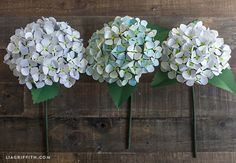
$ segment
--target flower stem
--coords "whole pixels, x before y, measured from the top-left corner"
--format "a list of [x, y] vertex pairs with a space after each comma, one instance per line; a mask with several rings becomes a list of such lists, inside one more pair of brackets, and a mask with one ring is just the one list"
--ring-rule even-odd
[[193, 85], [191, 89], [192, 95], [192, 154], [195, 159], [197, 156], [197, 152], [196, 137], [196, 119], [195, 104], [195, 92], [194, 87]]
[[48, 104], [47, 99], [44, 103], [45, 118], [45, 144], [46, 148], [45, 153], [47, 157], [49, 154], [49, 147], [48, 132]]
[[131, 100], [131, 95], [128, 99], [128, 107], [127, 105], [128, 109], [128, 120], [129, 118], [128, 127], [128, 134], [127, 147], [128, 151], [131, 147], [131, 143], [132, 133], [132, 115]]

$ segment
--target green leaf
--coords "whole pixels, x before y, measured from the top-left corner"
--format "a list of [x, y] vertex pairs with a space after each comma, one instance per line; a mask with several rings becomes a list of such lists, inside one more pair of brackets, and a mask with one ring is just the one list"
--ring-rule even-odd
[[236, 94], [236, 85], [234, 76], [233, 72], [229, 69], [226, 69], [222, 71], [222, 73], [218, 76], [216, 76], [209, 80], [209, 84], [210, 84], [214, 86], [222, 89], [232, 93]]
[[57, 96], [59, 92], [59, 84], [57, 83], [52, 83], [54, 84], [50, 86], [48, 85], [47, 85], [41, 88], [33, 88], [31, 91], [32, 99], [34, 104], [46, 101], [47, 100], [51, 99]]
[[136, 86], [131, 86], [128, 84], [122, 87], [119, 86], [115, 83], [111, 83], [113, 84], [108, 84], [108, 89], [109, 93], [112, 98], [112, 99], [118, 109], [128, 98], [129, 98], [136, 88]]
[[166, 39], [168, 36], [169, 32], [171, 29], [166, 28], [158, 26], [159, 25], [149, 24], [148, 23], [147, 28], [151, 28], [153, 30], [157, 30], [157, 34], [154, 38], [155, 40], [159, 40], [161, 44], [165, 39], [166, 41]]
[[193, 24], [197, 24], [197, 22], [201, 21], [197, 19], [195, 19], [191, 21]]
[[156, 73], [151, 84], [152, 87], [161, 87], [177, 83], [177, 80], [175, 79], [169, 79], [167, 73], [165, 72], [160, 71], [156, 72]]

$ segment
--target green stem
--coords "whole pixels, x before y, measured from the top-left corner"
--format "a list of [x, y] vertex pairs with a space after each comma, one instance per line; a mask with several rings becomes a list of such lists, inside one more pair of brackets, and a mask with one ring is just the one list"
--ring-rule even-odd
[[128, 117], [129, 121], [128, 126], [128, 134], [127, 147], [128, 151], [131, 147], [131, 143], [132, 133], [132, 115], [131, 100], [131, 95], [128, 99]]
[[49, 153], [49, 147], [48, 132], [48, 106], [47, 99], [44, 103], [45, 115], [45, 143], [46, 149], [45, 153], [48, 157]]
[[192, 94], [192, 153], [194, 158], [198, 157], [197, 156], [197, 152], [196, 137], [196, 118], [195, 103], [195, 92], [194, 87], [193, 85], [191, 90]]

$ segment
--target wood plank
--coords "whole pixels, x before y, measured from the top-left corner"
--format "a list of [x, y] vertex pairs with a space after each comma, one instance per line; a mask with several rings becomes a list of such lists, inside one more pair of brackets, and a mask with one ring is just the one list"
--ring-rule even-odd
[[[140, 83], [139, 88], [134, 94], [132, 103], [133, 111], [133, 116], [136, 117], [189, 117], [192, 106], [191, 88], [188, 87], [183, 84], [179, 84], [171, 86], [160, 88], [151, 88], [148, 83]], [[236, 111], [235, 107], [236, 103], [236, 97], [235, 95], [218, 88], [214, 87], [210, 85], [203, 86], [199, 86], [195, 85], [195, 103], [196, 113], [198, 117], [236, 117]]]
[[120, 153], [105, 152], [99, 153], [92, 152], [84, 153], [80, 152], [72, 153], [65, 153], [53, 152], [50, 156], [50, 160], [11, 160], [6, 160], [6, 157], [10, 155], [17, 155], [21, 156], [26, 155], [31, 156], [40, 156], [44, 154], [42, 153], [31, 152], [27, 153], [18, 152], [16, 153], [5, 153], [1, 152], [0, 155], [0, 160], [4, 163], [18, 163], [25, 163], [25, 161], [28, 163], [111, 163], [109, 162], [116, 163], [160, 163], [216, 163], [235, 163], [236, 156], [236, 152], [199, 152], [197, 158], [192, 158], [191, 153], [189, 152], [166, 152], [144, 153], [133, 153], [129, 152], [125, 153], [124, 152]]
[[[86, 117], [127, 117], [127, 106], [125, 103], [118, 111], [115, 107], [108, 93], [107, 88], [105, 83], [79, 82], [73, 86], [73, 89], [68, 89], [61, 87], [59, 96], [49, 102], [49, 115], [55, 117], [64, 117], [64, 116], [73, 118]], [[145, 118], [190, 117], [191, 103], [191, 89], [182, 84], [175, 85], [157, 89], [151, 88], [149, 82], [139, 83], [138, 88], [132, 97], [132, 116], [135, 118]], [[198, 117], [236, 117], [236, 112], [235, 108], [236, 100], [236, 96], [223, 90], [222, 90], [209, 85], [207, 86], [196, 86], [195, 93], [196, 112]], [[33, 105], [30, 92], [26, 87], [23, 95], [23, 87], [16, 83], [9, 87], [9, 85], [2, 84], [3, 92], [9, 92], [7, 93], [2, 93], [1, 99], [6, 99], [6, 96], [12, 94], [13, 97], [8, 100], [4, 100], [0, 103], [4, 104], [2, 108], [0, 106], [0, 115], [5, 116], [20, 116], [34, 118], [39, 117], [42, 110], [43, 109], [41, 105]], [[19, 90], [15, 94], [10, 91]], [[14, 99], [14, 103], [10, 102]]]
[[[49, 115], [56, 117], [72, 117], [70, 118], [79, 117], [126, 117], [126, 111], [127, 105], [125, 104], [118, 109], [114, 105], [108, 93], [107, 86], [105, 83], [101, 84], [96, 82], [90, 83], [83, 82], [79, 82], [74, 85], [72, 89], [67, 89], [61, 86], [59, 96], [49, 102]], [[24, 114], [21, 116], [32, 117], [39, 117], [42, 106], [37, 105], [33, 105], [31, 97], [30, 91], [26, 89], [25, 96], [25, 101]]]
[[[127, 124], [127, 120], [122, 118], [67, 118], [66, 116], [62, 118], [49, 117], [49, 129], [50, 151], [53, 152], [89, 152], [93, 151], [98, 152], [124, 152], [125, 148]], [[166, 152], [191, 152], [190, 122], [190, 118], [166, 118], [150, 119], [136, 118], [133, 120], [132, 137], [132, 152], [155, 152], [159, 151]], [[2, 117], [0, 120], [0, 133], [5, 133], [0, 135], [0, 152], [39, 152], [44, 150], [43, 141], [43, 119], [35, 118], [12, 118]], [[199, 152], [227, 152], [235, 150], [236, 142], [236, 133], [235, 128], [236, 122], [236, 118], [224, 117], [216, 118], [207, 117], [209, 118], [197, 118], [197, 144]]]
[[[62, 88], [60, 95], [49, 103], [49, 115], [55, 117], [64, 117], [64, 116], [73, 118], [84, 117], [123, 117], [123, 118], [127, 117], [127, 105], [125, 104], [119, 109], [117, 110], [110, 97], [107, 90], [106, 84], [96, 83], [89, 83], [79, 82], [71, 89]], [[179, 85], [178, 86], [166, 87], [162, 89], [151, 89], [149, 83], [140, 83], [137, 90], [132, 97], [132, 115], [134, 118], [139, 117], [153, 118], [158, 117], [189, 117], [190, 104], [189, 100], [189, 92], [187, 87]], [[25, 97], [25, 103], [24, 112], [21, 116], [28, 117], [38, 117], [40, 114], [39, 110], [43, 108], [38, 105], [33, 105], [32, 103], [31, 96], [28, 90], [26, 90]], [[162, 100], [166, 98], [167, 100]]]
[[158, 0], [142, 0], [144, 1], [136, 0], [129, 1], [123, 0], [99, 0], [95, 1], [91, 0], [82, 0], [78, 1], [74, 0], [43, 0], [39, 1], [25, 0], [0, 0], [0, 16], [14, 16], [19, 15], [24, 16], [33, 15], [37, 16], [48, 15], [79, 16], [103, 16], [130, 15], [134, 15], [153, 16], [157, 15], [164, 16], [171, 16], [175, 15], [180, 16], [191, 16], [195, 17], [202, 16], [218, 16], [222, 17], [229, 16], [234, 16], [236, 13], [235, 9], [236, 5], [234, 0], [223, 0], [225, 1], [217, 0], [164, 0], [166, 1]]
[[[53, 100], [49, 102], [49, 115], [55, 117], [64, 117], [64, 116], [73, 118], [84, 117], [121, 117], [125, 118], [127, 115], [127, 105], [125, 104], [119, 109], [117, 110], [112, 101], [107, 91], [106, 84], [94, 83], [86, 83], [82, 82], [77, 84], [71, 89], [61, 88], [60, 95]], [[158, 117], [189, 117], [189, 111], [190, 105], [188, 101], [188, 91], [187, 87], [182, 86], [172, 86], [170, 90], [168, 87], [158, 90], [150, 88], [150, 84], [141, 82], [137, 90], [134, 94], [132, 99], [132, 111], [133, 117], [151, 117], [149, 118]], [[37, 118], [40, 114], [42, 109], [43, 109], [41, 105], [33, 105], [30, 92], [27, 88], [25, 88], [24, 99], [24, 111], [16, 113], [15, 115], [20, 116], [26, 117]], [[6, 112], [2, 115], [15, 116], [10, 112]], [[163, 102], [164, 97], [169, 99], [173, 102]], [[11, 110], [16, 110], [16, 108], [12, 108]], [[184, 96], [180, 96], [184, 93]]]
[[19, 115], [23, 113], [24, 111], [24, 104], [23, 99], [24, 95], [23, 91], [23, 87], [19, 86], [19, 84], [6, 83], [4, 84], [0, 84], [0, 115]]
[[[27, 159], [27, 163], [45, 163], [43, 162], [52, 163], [108, 163], [112, 162], [115, 163], [155, 163], [159, 162], [164, 163], [162, 162], [175, 163], [231, 163], [235, 163], [235, 156], [236, 156], [235, 152], [198, 152], [198, 158], [192, 158], [191, 153], [187, 152], [167, 152], [145, 153], [129, 153], [131, 152], [123, 153], [91, 153], [93, 152], [85, 153], [63, 153], [53, 152], [50, 156], [50, 160], [28, 160]], [[7, 163], [16, 163], [14, 162], [22, 163], [26, 161], [26, 160], [6, 160], [6, 157], [10, 155], [9, 153], [0, 153], [0, 160]], [[30, 152], [32, 153], [10, 153], [13, 155], [18, 155], [41, 156], [43, 153], [36, 153]]]
[[140, 83], [139, 85], [139, 89], [134, 93], [132, 102], [133, 114], [132, 112], [133, 117], [151, 117], [149, 118], [158, 117], [189, 117], [190, 115], [191, 99], [189, 95], [189, 88], [181, 84], [160, 88], [156, 89], [157, 88], [151, 88], [150, 84], [148, 83]]
[[221, 117], [219, 116], [226, 117], [235, 117], [236, 115], [236, 108], [235, 110], [236, 102], [236, 96], [231, 93], [230, 93], [218, 88], [216, 88], [210, 85], [206, 85], [208, 86], [196, 86], [195, 93], [195, 103], [197, 112], [197, 116], [206, 117], [210, 116], [215, 117]]

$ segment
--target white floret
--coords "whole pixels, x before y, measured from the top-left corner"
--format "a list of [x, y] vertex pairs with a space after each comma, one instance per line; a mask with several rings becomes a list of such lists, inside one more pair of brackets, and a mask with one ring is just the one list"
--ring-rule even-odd
[[211, 79], [215, 76], [218, 76], [225, 69], [230, 67], [228, 62], [231, 57], [231, 50], [229, 46], [225, 44], [223, 38], [218, 38], [218, 32], [205, 27], [201, 21], [196, 22], [198, 23], [191, 23], [187, 25], [182, 24], [177, 28], [173, 28], [170, 32], [167, 40], [162, 43], [163, 53], [161, 60], [161, 70], [164, 72], [168, 72], [168, 78], [172, 79], [176, 78], [178, 82], [185, 83], [189, 86], [193, 86], [195, 82], [196, 83], [202, 85], [206, 85], [209, 79]]
[[30, 90], [34, 87], [38, 88], [42, 88], [46, 85], [51, 85], [58, 82], [62, 84], [68, 88], [75, 84], [75, 80], [79, 80], [80, 74], [85, 72], [87, 61], [84, 57], [85, 50], [83, 46], [82, 40], [79, 32], [72, 28], [65, 22], [57, 22], [54, 18], [50, 17], [51, 18], [45, 18], [39, 19], [35, 22], [28, 24], [23, 30], [23, 28], [15, 30], [15, 35], [11, 36], [10, 41], [7, 47], [7, 53], [4, 58], [4, 63], [8, 64], [14, 75], [18, 77], [20, 84], [25, 84]]

